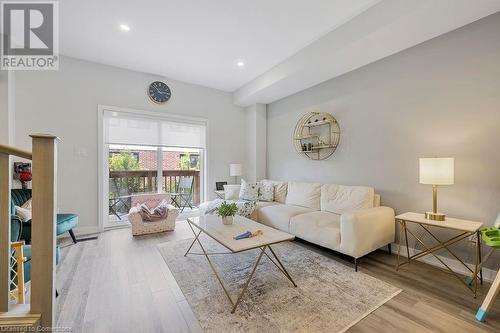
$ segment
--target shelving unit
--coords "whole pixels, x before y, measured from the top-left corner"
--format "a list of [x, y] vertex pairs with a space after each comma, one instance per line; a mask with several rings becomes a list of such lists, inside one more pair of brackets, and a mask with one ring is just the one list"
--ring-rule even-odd
[[294, 145], [298, 153], [302, 154], [307, 157], [314, 160], [323, 160], [329, 157], [335, 152], [340, 140], [340, 128], [336, 119], [331, 114], [324, 112], [309, 112], [300, 119], [296, 126], [294, 134]]

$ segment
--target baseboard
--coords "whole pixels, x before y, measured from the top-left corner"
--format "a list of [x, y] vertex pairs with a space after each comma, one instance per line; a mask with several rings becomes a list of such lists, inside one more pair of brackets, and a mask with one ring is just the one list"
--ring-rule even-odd
[[[457, 273], [467, 276], [471, 276], [472, 275], [459, 261], [455, 259], [437, 255], [444, 262]], [[446, 269], [436, 258], [431, 255], [427, 255], [417, 259], [417, 260], [439, 268]], [[497, 271], [487, 268], [483, 268], [483, 280], [488, 282], [492, 282], [496, 277]], [[406, 246], [401, 245], [401, 256], [407, 258], [407, 253]], [[397, 255], [397, 250], [399, 245], [396, 243], [392, 243], [392, 249], [393, 249], [392, 253]], [[416, 250], [413, 248], [409, 248], [411, 256], [412, 255], [422, 252], [421, 250]], [[474, 265], [469, 263], [465, 263], [472, 269], [474, 269]]]
[[[99, 228], [98, 226], [82, 226], [74, 229], [73, 229], [75, 236], [86, 236], [100, 233]], [[62, 239], [70, 237], [69, 233], [64, 233], [57, 237], [61, 239]]]

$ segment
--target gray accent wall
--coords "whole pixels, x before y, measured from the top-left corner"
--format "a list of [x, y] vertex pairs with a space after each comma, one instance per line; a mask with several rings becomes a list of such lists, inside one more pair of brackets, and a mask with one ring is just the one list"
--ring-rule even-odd
[[[398, 214], [408, 211], [423, 212], [432, 208], [431, 186], [418, 184], [418, 157], [455, 157], [455, 185], [439, 187], [439, 210], [451, 216], [482, 221], [491, 226], [500, 209], [500, 12], [486, 18], [401, 52], [268, 105], [267, 121], [267, 176], [272, 179], [312, 181], [343, 184], [372, 186], [381, 194], [382, 204], [394, 208]], [[309, 111], [328, 111], [339, 120], [342, 133], [339, 147], [332, 157], [324, 161], [308, 160], [294, 151], [292, 140], [294, 127], [300, 116]], [[472, 261], [471, 244], [459, 248], [468, 261]]]

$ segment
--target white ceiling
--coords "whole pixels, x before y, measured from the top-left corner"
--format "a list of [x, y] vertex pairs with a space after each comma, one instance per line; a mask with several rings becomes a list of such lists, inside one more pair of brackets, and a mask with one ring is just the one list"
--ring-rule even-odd
[[[380, 0], [200, 0], [196, 1], [190, 0], [65, 0], [60, 2], [60, 54], [120, 67], [164, 76], [174, 79], [232, 92], [246, 83], [278, 64], [310, 43], [358, 14]], [[128, 24], [131, 29], [128, 33], [119, 29], [119, 24]], [[239, 68], [235, 65], [240, 59], [246, 64], [244, 68]]]
[[[250, 0], [65, 0], [60, 2], [60, 52], [64, 55], [157, 75], [232, 92], [235, 104], [245, 106], [255, 103], [269, 103], [360, 67], [465, 25], [500, 10], [500, 0]], [[132, 30], [125, 32], [120, 30], [119, 24], [128, 24]], [[246, 65], [241, 69], [235, 64], [243, 60]]]
[[339, 27], [326, 34], [276, 66], [243, 86], [233, 93], [234, 104], [245, 106], [255, 103], [270, 103], [381, 59], [480, 19], [500, 10], [500, 0], [383, 0]]

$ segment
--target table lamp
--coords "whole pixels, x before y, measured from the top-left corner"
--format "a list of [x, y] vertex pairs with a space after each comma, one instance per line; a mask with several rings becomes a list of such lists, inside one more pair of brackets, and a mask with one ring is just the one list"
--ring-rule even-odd
[[433, 208], [432, 212], [426, 212], [425, 215], [426, 219], [438, 221], [445, 221], [445, 214], [437, 212], [437, 185], [450, 185], [454, 184], [454, 158], [419, 158], [419, 173], [420, 183], [432, 185], [433, 195]]
[[237, 184], [237, 177], [242, 175], [242, 165], [240, 164], [230, 164], [230, 175], [231, 177], [235, 177], [235, 184]]

